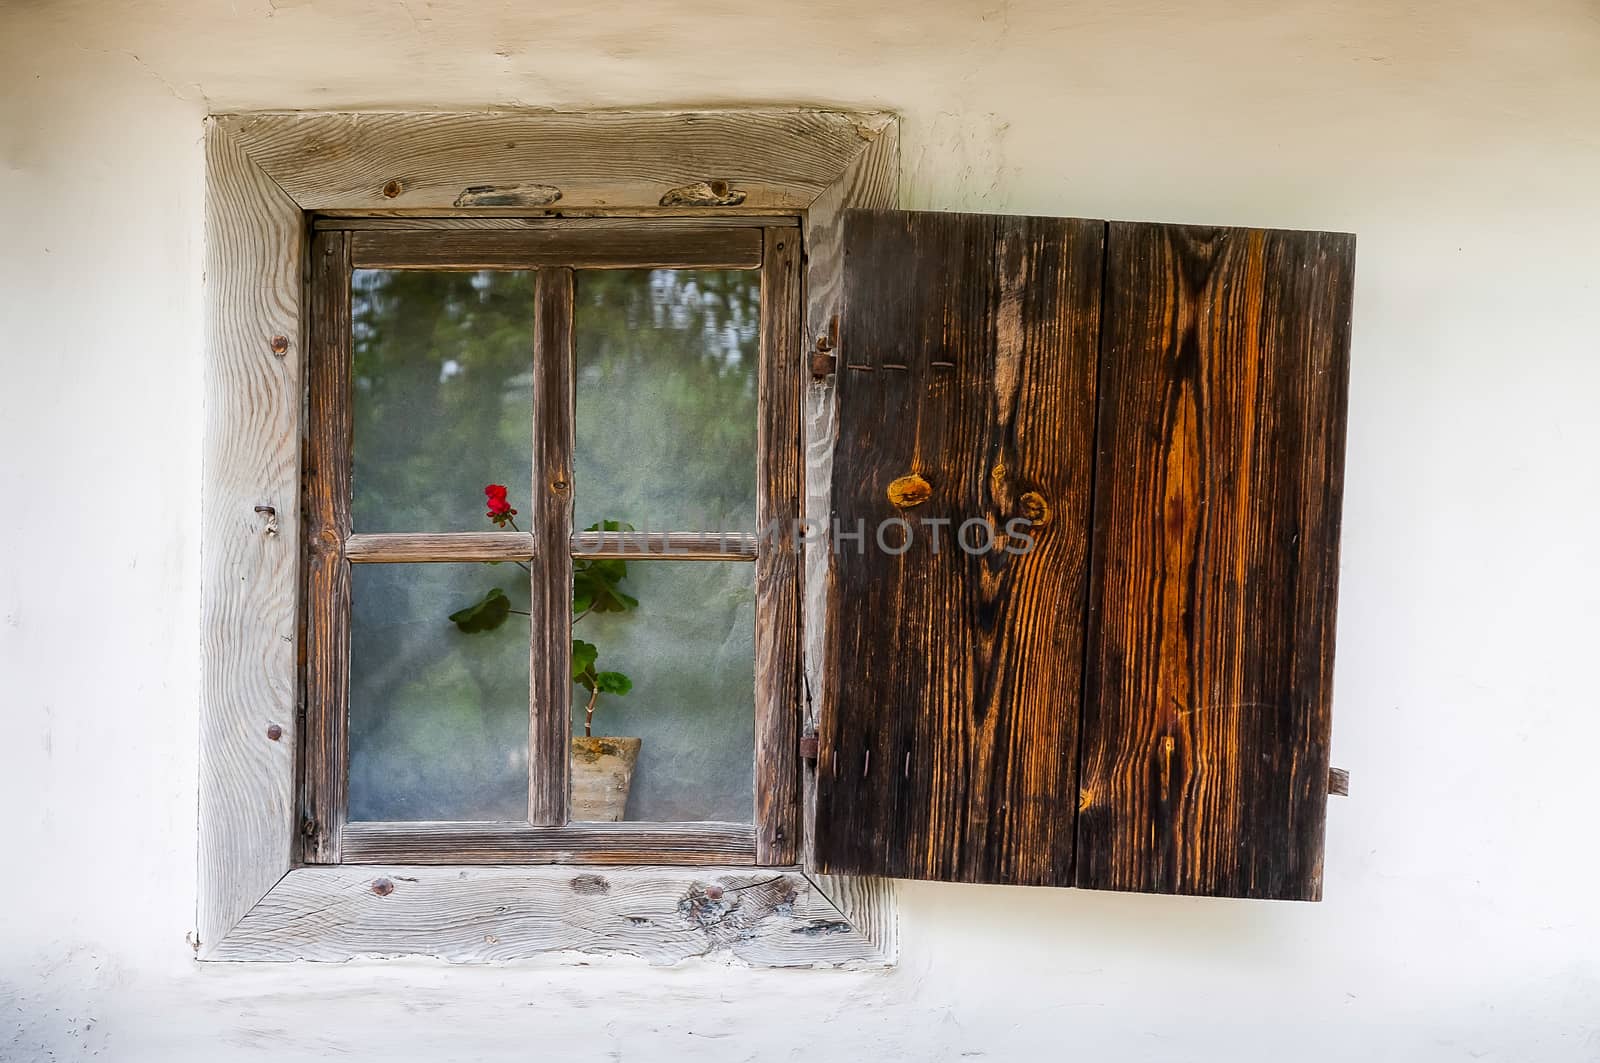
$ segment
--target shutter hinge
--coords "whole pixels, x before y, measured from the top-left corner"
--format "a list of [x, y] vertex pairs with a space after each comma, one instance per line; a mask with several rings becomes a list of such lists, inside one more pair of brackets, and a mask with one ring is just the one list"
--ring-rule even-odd
[[799, 740], [799, 751], [802, 761], [809, 766], [815, 766], [818, 758], [819, 738], [816, 733], [809, 733], [801, 736]]
[[839, 327], [838, 316], [834, 315], [830, 320], [827, 332], [818, 336], [811, 358], [811, 373], [814, 379], [821, 380], [833, 374], [837, 366], [837, 357], [832, 352], [837, 348]]

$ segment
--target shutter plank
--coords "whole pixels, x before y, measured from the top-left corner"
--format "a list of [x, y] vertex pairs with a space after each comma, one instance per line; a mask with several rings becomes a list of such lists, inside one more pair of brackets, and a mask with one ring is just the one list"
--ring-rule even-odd
[[1090, 620], [1076, 882], [1092, 888], [1306, 900], [1320, 898], [1354, 241], [1349, 235], [1113, 223], [1108, 234]]
[[[836, 682], [820, 725], [814, 859], [820, 871], [960, 881], [1070, 885], [1086, 582], [1103, 223], [1077, 220], [855, 211], [845, 219], [845, 292], [839, 344], [840, 437], [833, 470], [834, 521], [846, 534], [865, 525], [865, 549], [842, 539], [831, 556], [827, 674]], [[1001, 531], [1012, 518], [1047, 511], [1030, 552], [968, 554], [952, 542], [962, 522], [977, 518]], [[893, 556], [874, 542], [881, 523], [897, 516], [914, 523], [910, 549]], [[927, 481], [927, 500], [903, 510], [890, 501], [891, 484], [911, 475]], [[935, 552], [931, 520], [948, 520]], [[895, 548], [902, 534], [891, 525], [884, 539]]]

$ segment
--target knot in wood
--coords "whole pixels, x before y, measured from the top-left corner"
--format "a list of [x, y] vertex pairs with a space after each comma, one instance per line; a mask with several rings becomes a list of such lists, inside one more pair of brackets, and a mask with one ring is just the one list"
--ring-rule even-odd
[[1051, 515], [1051, 509], [1042, 495], [1035, 491], [1030, 491], [1023, 494], [1019, 500], [1020, 515], [1036, 526], [1044, 526], [1049, 522]]
[[387, 198], [393, 199], [401, 195], [404, 189], [402, 182], [398, 180], [390, 180], [382, 187], [382, 194]]
[[737, 903], [725, 898], [723, 888], [714, 884], [703, 887], [693, 886], [679, 903], [678, 908], [679, 914], [692, 923], [703, 928], [721, 923]]
[[887, 494], [889, 501], [895, 506], [902, 509], [914, 507], [925, 502], [931, 497], [932, 487], [924, 478], [914, 473], [896, 479], [889, 484]]
[[610, 883], [605, 877], [595, 874], [583, 874], [573, 878], [570, 883], [570, 888], [576, 893], [583, 895], [592, 895], [608, 893], [610, 889]]
[[664, 207], [685, 206], [736, 206], [742, 204], [748, 195], [744, 190], [733, 188], [726, 180], [712, 180], [691, 183], [668, 190], [660, 199], [659, 205]]

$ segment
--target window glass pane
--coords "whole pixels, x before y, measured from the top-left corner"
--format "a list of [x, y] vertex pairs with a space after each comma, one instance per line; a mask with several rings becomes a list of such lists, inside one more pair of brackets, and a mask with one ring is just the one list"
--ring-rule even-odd
[[759, 272], [755, 271], [591, 270], [577, 273], [575, 296], [576, 451], [574, 475], [575, 527], [582, 529], [603, 520], [620, 520], [640, 530], [755, 531]]
[[[351, 820], [525, 820], [527, 812], [527, 759], [529, 700], [529, 578], [514, 563], [476, 564], [364, 564], [352, 566], [351, 666], [349, 717], [349, 810]], [[504, 594], [462, 623], [490, 629], [466, 633], [449, 615], [484, 601], [495, 589]]]
[[[623, 673], [633, 684], [625, 695], [601, 693], [595, 703], [593, 735], [642, 739], [623, 819], [656, 821], [695, 820], [746, 822], [753, 821], [754, 693], [754, 565], [749, 563], [648, 561], [592, 562], [576, 559], [581, 571], [586, 564], [624, 565], [627, 574], [616, 586], [639, 602], [634, 610], [589, 612], [574, 624], [574, 637], [596, 647], [595, 671]], [[589, 689], [575, 685], [573, 735], [582, 737]], [[586, 767], [585, 750], [575, 749], [573, 766], [575, 802]], [[573, 818], [607, 818], [583, 813], [575, 804]]]
[[531, 485], [533, 273], [505, 271], [455, 272], [409, 270], [355, 270], [352, 283], [353, 361], [353, 412], [352, 524], [358, 532], [491, 530], [483, 505], [483, 486], [499, 482], [526, 499]]

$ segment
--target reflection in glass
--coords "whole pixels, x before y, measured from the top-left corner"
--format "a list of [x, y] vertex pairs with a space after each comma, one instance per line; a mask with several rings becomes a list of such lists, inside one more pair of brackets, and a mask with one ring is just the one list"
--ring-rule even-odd
[[755, 531], [759, 273], [754, 271], [592, 270], [577, 272], [574, 328], [576, 388], [575, 526], [581, 529], [606, 519], [625, 521], [639, 530]]
[[488, 530], [481, 501], [484, 484], [508, 484], [514, 498], [526, 498], [531, 484], [533, 273], [504, 271], [452, 272], [410, 270], [355, 270], [352, 283], [353, 359], [353, 528], [359, 532]]
[[[352, 566], [351, 668], [349, 704], [349, 813], [352, 820], [522, 820], [526, 819], [529, 676], [529, 579], [519, 566], [508, 564], [364, 564]], [[464, 634], [449, 615], [481, 601], [496, 587], [509, 599], [494, 629]], [[494, 608], [481, 624], [493, 624]]]
[[[574, 625], [574, 637], [596, 645], [598, 669], [623, 673], [633, 682], [624, 696], [602, 694], [595, 705], [594, 735], [643, 738], [624, 819], [636, 821], [706, 820], [749, 823], [753, 820], [754, 694], [754, 564], [736, 562], [628, 561], [623, 588], [640, 603], [635, 610], [589, 613]], [[582, 736], [588, 691], [574, 686], [574, 734]]]

